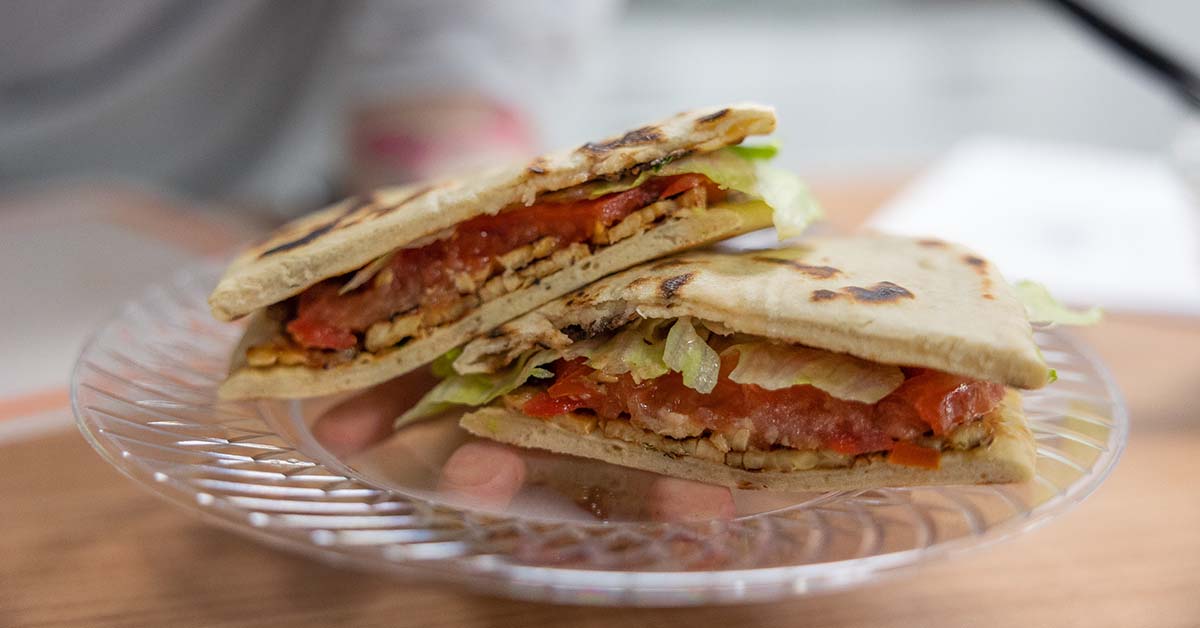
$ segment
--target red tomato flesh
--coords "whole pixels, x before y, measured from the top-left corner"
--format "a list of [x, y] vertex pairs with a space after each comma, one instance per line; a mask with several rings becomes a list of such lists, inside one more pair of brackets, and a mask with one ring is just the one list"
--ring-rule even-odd
[[[775, 390], [732, 382], [727, 376], [736, 364], [736, 356], [727, 356], [722, 363], [721, 375], [713, 392], [705, 395], [683, 385], [681, 375], [674, 373], [636, 384], [629, 375], [620, 375], [614, 383], [599, 383], [582, 360], [555, 363], [555, 380], [547, 390], [535, 396], [521, 408], [531, 416], [548, 417], [585, 408], [605, 420], [627, 418], [640, 428], [678, 437], [704, 430], [730, 435], [740, 429], [750, 429], [750, 444], [763, 450], [777, 444], [798, 449], [827, 449], [850, 455], [892, 450], [898, 442], [910, 441], [929, 432], [940, 434], [997, 406], [1004, 395], [1004, 386], [929, 370], [913, 369], [902, 386], [875, 404], [840, 400], [808, 384]], [[909, 450], [909, 460], [927, 461]]]
[[348, 349], [357, 345], [355, 333], [364, 331], [373, 324], [418, 306], [427, 311], [450, 306], [460, 297], [453, 278], [461, 273], [475, 274], [483, 270], [496, 268], [498, 258], [508, 252], [548, 237], [556, 238], [556, 249], [589, 240], [599, 227], [610, 227], [634, 212], [662, 199], [672, 197], [697, 187], [706, 187], [709, 200], [723, 193], [706, 177], [697, 173], [665, 177], [654, 177], [639, 187], [594, 199], [569, 202], [545, 202], [470, 219], [456, 226], [450, 236], [422, 247], [398, 250], [389, 264], [392, 274], [391, 282], [380, 287], [370, 282], [344, 295], [337, 294], [346, 281], [345, 277], [330, 279], [310, 287], [298, 296], [296, 317], [287, 324], [287, 330], [298, 343], [307, 348]]
[[894, 445], [888, 456], [889, 461], [895, 464], [932, 469], [938, 469], [940, 465], [941, 452], [936, 449], [926, 447], [903, 441], [898, 441]]

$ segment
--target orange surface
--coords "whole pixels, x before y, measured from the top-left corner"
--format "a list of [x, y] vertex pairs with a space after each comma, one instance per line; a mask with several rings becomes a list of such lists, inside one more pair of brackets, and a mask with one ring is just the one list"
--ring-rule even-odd
[[4, 399], [0, 399], [0, 421], [30, 416], [65, 407], [69, 405], [69, 391], [65, 388], [56, 388], [17, 396]]

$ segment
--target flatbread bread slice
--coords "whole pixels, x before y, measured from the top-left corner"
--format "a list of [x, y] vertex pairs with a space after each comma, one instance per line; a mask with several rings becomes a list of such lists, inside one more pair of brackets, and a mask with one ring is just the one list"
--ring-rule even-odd
[[359, 353], [352, 362], [327, 369], [298, 366], [248, 367], [245, 362], [246, 348], [278, 336], [282, 331], [281, 323], [270, 319], [266, 313], [255, 314], [246, 335], [235, 351], [231, 374], [219, 388], [220, 397], [230, 399], [249, 398], [310, 397], [360, 389], [385, 381], [424, 365], [452, 348], [496, 327], [516, 315], [534, 309], [546, 301], [634, 264], [766, 226], [770, 223], [769, 211], [751, 212], [710, 208], [701, 214], [666, 224], [599, 250], [587, 260], [567, 267], [533, 285], [485, 303], [457, 321], [440, 327], [430, 335], [412, 340], [401, 346], [373, 353]]
[[570, 343], [569, 334], [604, 332], [637, 318], [671, 319], [687, 316], [734, 331], [851, 355], [878, 363], [925, 367], [1018, 388], [1035, 389], [1047, 384], [1048, 370], [1037, 348], [1022, 304], [993, 265], [966, 248], [945, 242], [876, 235], [812, 238], [793, 248], [733, 254], [713, 251], [685, 253], [617, 273], [507, 323], [467, 345], [454, 366], [461, 372], [488, 372], [534, 346], [560, 348]]
[[704, 211], [676, 211], [637, 228], [636, 234], [612, 244], [587, 249], [566, 261], [540, 260], [554, 263], [553, 274], [528, 278], [499, 296], [483, 297], [456, 320], [421, 330], [399, 344], [354, 354], [351, 360], [315, 366], [302, 360], [268, 360], [248, 364], [246, 349], [282, 337], [284, 324], [262, 309], [297, 295], [322, 280], [355, 270], [401, 247], [423, 245], [467, 219], [531, 201], [540, 195], [686, 154], [707, 152], [742, 141], [746, 136], [771, 132], [776, 124], [772, 108], [745, 104], [691, 111], [571, 150], [541, 156], [526, 164], [485, 173], [477, 177], [378, 191], [369, 197], [351, 199], [286, 226], [237, 257], [208, 300], [216, 317], [227, 320], [257, 312], [246, 337], [233, 357], [230, 377], [218, 389], [222, 398], [309, 397], [362, 388], [401, 375], [501, 323], [608, 274], [648, 260], [770, 226], [770, 212], [752, 204], [710, 206]]
[[1021, 482], [1033, 478], [1035, 459], [1034, 440], [1026, 425], [1018, 393], [1010, 391], [1001, 405], [982, 419], [990, 432], [980, 444], [967, 449], [943, 450], [937, 470], [892, 464], [885, 453], [856, 456], [848, 466], [825, 468], [747, 470], [719, 461], [686, 454], [667, 453], [645, 443], [606, 436], [600, 428], [584, 433], [555, 422], [531, 417], [500, 407], [489, 407], [463, 416], [459, 424], [471, 434], [512, 445], [595, 459], [619, 465], [731, 488], [800, 491], [856, 490], [890, 486], [940, 485]]
[[529, 204], [539, 194], [571, 187], [600, 177], [622, 173], [631, 167], [690, 152], [706, 152], [741, 142], [747, 136], [772, 133], [776, 120], [773, 108], [745, 103], [686, 111], [656, 123], [644, 125], [617, 136], [583, 144], [577, 148], [546, 154], [525, 163], [488, 171], [475, 176], [379, 190], [365, 197], [354, 197], [286, 225], [239, 255], [231, 264], [208, 299], [213, 313], [220, 320], [232, 320], [292, 296], [324, 279], [350, 272], [397, 248], [434, 236], [472, 217], [494, 213], [517, 203]]

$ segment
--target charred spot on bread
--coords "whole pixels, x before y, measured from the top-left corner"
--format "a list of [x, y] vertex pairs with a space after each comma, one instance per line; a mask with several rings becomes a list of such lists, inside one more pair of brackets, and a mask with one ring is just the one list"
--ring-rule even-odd
[[560, 331], [574, 342], [577, 342], [586, 339], [588, 336], [588, 332], [580, 325], [576, 324], [572, 324], [561, 329]]
[[659, 287], [660, 294], [662, 295], [663, 299], [668, 301], [674, 298], [678, 291], [692, 279], [695, 273], [690, 272], [671, 277], [662, 281]]
[[618, 138], [602, 142], [589, 142], [584, 144], [580, 150], [590, 153], [600, 155], [619, 148], [643, 144], [648, 144], [663, 139], [662, 131], [654, 126], [645, 126], [628, 132]]
[[889, 281], [883, 281], [866, 288], [855, 286], [847, 286], [841, 290], [859, 302], [868, 303], [877, 303], [894, 302], [903, 299], [914, 299], [915, 295], [903, 287]]
[[852, 286], [846, 286], [835, 292], [827, 289], [816, 290], [811, 293], [810, 300], [816, 302], [832, 300], [840, 298], [849, 298], [860, 303], [873, 304], [897, 302], [903, 299], [915, 299], [915, 295], [904, 287], [889, 281], [882, 281], [868, 287]]
[[336, 228], [346, 215], [342, 214], [318, 226], [311, 229], [303, 235], [268, 249], [259, 255], [260, 259], [296, 248], [304, 245], [317, 239]]
[[382, 205], [370, 213], [371, 218], [386, 215], [404, 207], [417, 199], [445, 186], [445, 184], [428, 184], [417, 189], [397, 202], [389, 204]]
[[724, 117], [730, 113], [730, 108], [723, 108], [715, 112], [701, 117], [697, 119], [697, 122], [702, 123], [709, 123], [714, 122]]
[[784, 266], [791, 268], [810, 277], [818, 279], [827, 279], [841, 274], [840, 269], [831, 266], [821, 265], [813, 265], [805, 264], [795, 260], [770, 257], [759, 256], [751, 259], [766, 263]]

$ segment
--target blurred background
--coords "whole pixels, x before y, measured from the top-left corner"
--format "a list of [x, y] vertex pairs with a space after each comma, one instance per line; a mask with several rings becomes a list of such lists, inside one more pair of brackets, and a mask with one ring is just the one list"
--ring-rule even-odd
[[[860, 0], [856, 2], [680, 0], [479, 2], [203, 2], [103, 0], [79, 8], [72, 3], [19, 1], [7, 4], [0, 91], [0, 184], [7, 193], [50, 178], [116, 178], [141, 183], [190, 201], [236, 203], [289, 215], [327, 203], [363, 177], [355, 171], [355, 140], [396, 161], [381, 180], [409, 178], [456, 167], [458, 159], [418, 167], [423, 151], [481, 154], [464, 162], [485, 163], [508, 141], [520, 152], [567, 145], [695, 105], [754, 99], [779, 109], [784, 164], [814, 176], [870, 170], [906, 171], [935, 159], [966, 136], [1000, 134], [1167, 153], [1187, 123], [1186, 111], [1166, 90], [1043, 1]], [[1187, 0], [1151, 0], [1135, 3], [1091, 2], [1184, 59], [1200, 60], [1199, 5]], [[459, 115], [424, 127], [403, 118], [435, 119], [429, 110], [455, 109]], [[471, 144], [459, 136], [481, 128], [490, 135]], [[362, 138], [363, 127], [375, 127], [375, 137]], [[459, 150], [430, 148], [438, 140]]]

